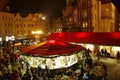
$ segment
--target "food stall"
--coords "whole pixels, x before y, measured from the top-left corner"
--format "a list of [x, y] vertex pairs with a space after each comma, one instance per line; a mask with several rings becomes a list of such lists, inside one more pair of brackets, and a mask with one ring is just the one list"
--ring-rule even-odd
[[50, 69], [56, 69], [69, 67], [77, 63], [83, 58], [83, 53], [85, 53], [85, 52], [82, 46], [80, 45], [75, 45], [65, 42], [58, 41], [54, 40], [50, 40], [48, 41], [42, 42], [42, 43], [26, 47], [22, 49], [22, 54], [20, 55], [20, 59], [21, 57], [23, 61], [28, 63], [29, 65], [29, 67], [35, 67], [33, 68], [41, 67], [41, 69], [45, 69], [46, 67]]

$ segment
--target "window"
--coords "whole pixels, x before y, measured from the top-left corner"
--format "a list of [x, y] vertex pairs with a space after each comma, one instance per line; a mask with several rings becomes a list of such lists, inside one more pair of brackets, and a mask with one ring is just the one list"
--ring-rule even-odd
[[24, 33], [26, 33], [26, 30], [24, 30]]
[[87, 0], [82, 0], [82, 8], [86, 8], [87, 6]]
[[[92, 0], [87, 0], [87, 4], [89, 8], [90, 7], [92, 6]], [[95, 6], [96, 8], [96, 5]]]
[[74, 20], [73, 19], [71, 16], [69, 19], [70, 22]]
[[13, 30], [11, 30], [11, 33], [13, 33]]
[[4, 16], [2, 18], [4, 21]]
[[5, 34], [7, 34], [7, 30], [5, 30]]
[[19, 31], [16, 32], [19, 33]]
[[120, 32], [120, 28], [119, 26], [119, 30]]
[[81, 11], [81, 13], [82, 19], [86, 19], [88, 15], [87, 14], [87, 9], [85, 9]]
[[8, 30], [8, 33], [10, 33], [10, 30]]
[[16, 26], [19, 27], [18, 23]]
[[87, 28], [88, 23], [86, 21], [82, 23], [82, 27], [85, 28]]
[[25, 24], [22, 25], [25, 27]]

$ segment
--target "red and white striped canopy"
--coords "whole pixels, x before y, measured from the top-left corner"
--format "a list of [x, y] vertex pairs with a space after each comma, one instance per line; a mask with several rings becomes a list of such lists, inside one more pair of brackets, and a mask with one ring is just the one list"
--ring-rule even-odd
[[22, 49], [23, 54], [37, 56], [45, 56], [60, 55], [71, 54], [71, 53], [82, 50], [82, 46], [78, 45], [68, 44], [70, 43], [64, 42], [53, 40], [48, 40], [50, 41], [46, 41], [42, 43], [30, 46], [26, 47]]

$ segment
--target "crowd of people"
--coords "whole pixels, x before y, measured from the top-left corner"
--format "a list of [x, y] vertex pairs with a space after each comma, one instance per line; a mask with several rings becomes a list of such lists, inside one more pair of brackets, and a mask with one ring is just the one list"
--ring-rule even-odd
[[27, 68], [29, 67], [23, 67], [22, 62], [21, 64], [21, 59], [19, 57], [20, 54], [17, 52], [16, 51], [16, 50], [13, 44], [11, 42], [9, 45], [9, 43], [5, 46], [0, 47], [0, 79], [3, 80], [101, 80], [107, 76], [106, 71], [107, 73], [107, 69], [106, 66], [102, 63], [94, 63], [93, 66], [91, 66], [92, 64], [93, 63], [89, 64], [89, 59], [90, 58], [86, 57], [82, 60], [80, 61], [83, 63], [78, 63], [72, 66], [67, 68], [63, 68], [55, 70], [50, 70], [46, 68], [47, 69], [41, 69], [40, 67], [36, 68], [31, 68], [33, 67]]
[[118, 50], [116, 56], [117, 56], [117, 60], [120, 60], [120, 52]]

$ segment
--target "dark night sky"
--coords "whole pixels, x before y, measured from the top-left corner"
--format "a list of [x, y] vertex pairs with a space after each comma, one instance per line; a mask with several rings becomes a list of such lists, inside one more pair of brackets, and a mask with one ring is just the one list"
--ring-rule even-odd
[[115, 5], [119, 12], [120, 12], [120, 0], [111, 0], [114, 5]]
[[[54, 18], [58, 17], [62, 15], [62, 8], [64, 8], [66, 4], [66, 1], [65, 3], [66, 0], [10, 0], [8, 4], [9, 5], [11, 10], [9, 11], [12, 12], [17, 13], [18, 12], [23, 14], [32, 13], [41, 12], [45, 14], [46, 16], [50, 17], [54, 17]], [[115, 5], [118, 9], [120, 13], [120, 0], [111, 0]]]
[[62, 8], [64, 8], [66, 3], [65, 1], [67, 0], [10, 0], [8, 4], [10, 7], [10, 12], [18, 13], [17, 12], [24, 14], [31, 13], [41, 12], [48, 16], [49, 17], [55, 17], [55, 18], [62, 15]]

